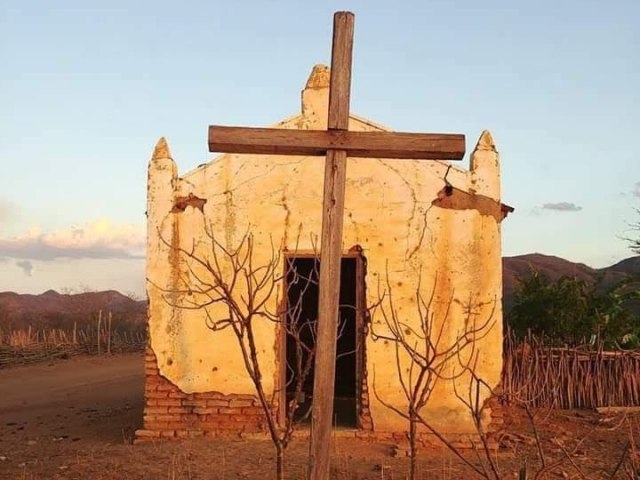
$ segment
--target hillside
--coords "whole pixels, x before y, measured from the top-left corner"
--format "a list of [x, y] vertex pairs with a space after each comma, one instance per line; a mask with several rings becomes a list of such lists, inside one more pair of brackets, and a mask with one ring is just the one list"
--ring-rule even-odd
[[146, 320], [146, 301], [136, 301], [114, 290], [73, 294], [60, 294], [52, 289], [38, 295], [9, 292], [0, 292], [0, 328], [20, 328], [31, 325], [35, 327], [46, 326], [62, 327], [74, 322], [81, 324], [90, 322], [97, 318], [98, 312], [102, 311], [105, 316], [109, 311], [114, 318], [137, 324], [144, 324]]
[[518, 285], [518, 278], [526, 278], [533, 271], [543, 274], [554, 280], [564, 276], [574, 277], [590, 283], [600, 280], [602, 285], [606, 287], [616, 284], [627, 276], [640, 275], [640, 255], [628, 258], [608, 267], [600, 269], [595, 269], [581, 263], [576, 263], [557, 257], [535, 253], [531, 254], [503, 258], [503, 301], [506, 311], [511, 303], [511, 299]]
[[[51, 289], [39, 295], [19, 294], [12, 292], [0, 292], [0, 328], [18, 328], [30, 325], [34, 326], [43, 325], [57, 326], [71, 322], [89, 322], [96, 319], [99, 311], [110, 312], [119, 319], [138, 324], [144, 324], [146, 320], [146, 301], [136, 301], [116, 291], [91, 292], [75, 294], [61, 294]], [[518, 285], [518, 278], [523, 278], [536, 271], [554, 280], [564, 276], [576, 277], [588, 282], [593, 282], [600, 279], [605, 286], [614, 284], [630, 275], [640, 275], [640, 256], [631, 257], [609, 267], [601, 269], [595, 269], [581, 263], [576, 263], [557, 257], [535, 253], [525, 255], [503, 258], [503, 275], [504, 283], [503, 302], [507, 312], [511, 303], [511, 299]]]

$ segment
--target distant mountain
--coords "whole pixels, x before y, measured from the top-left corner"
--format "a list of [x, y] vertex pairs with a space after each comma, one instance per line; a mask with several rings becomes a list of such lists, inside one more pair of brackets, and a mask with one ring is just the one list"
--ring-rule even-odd
[[114, 290], [73, 294], [60, 294], [52, 289], [38, 295], [9, 292], [0, 292], [0, 328], [19, 328], [30, 325], [37, 326], [66, 326], [76, 321], [80, 324], [94, 320], [100, 311], [106, 316], [109, 312], [118, 319], [133, 323], [146, 323], [146, 301], [137, 301]]
[[556, 280], [564, 276], [574, 277], [590, 283], [600, 281], [603, 287], [612, 286], [627, 277], [640, 275], [640, 256], [630, 257], [611, 266], [599, 269], [595, 269], [581, 263], [576, 263], [557, 257], [535, 253], [503, 258], [503, 302], [506, 312], [510, 306], [513, 296], [517, 288], [519, 278], [526, 278], [534, 271], [547, 276], [552, 280]]
[[[63, 326], [75, 322], [89, 322], [95, 320], [100, 309], [105, 314], [109, 312], [120, 320], [142, 325], [146, 322], [146, 301], [136, 301], [114, 290], [73, 294], [61, 294], [53, 290], [49, 290], [39, 295], [21, 294], [10, 292], [0, 292], [0, 328], [19, 328], [30, 325], [38, 326]], [[503, 301], [505, 313], [510, 308], [512, 299], [518, 285], [518, 279], [527, 277], [534, 271], [547, 276], [553, 280], [566, 276], [576, 277], [587, 282], [601, 281], [604, 286], [612, 285], [631, 275], [640, 275], [640, 256], [631, 257], [609, 267], [599, 269], [595, 269], [581, 263], [576, 263], [557, 257], [535, 253], [525, 255], [503, 258]]]

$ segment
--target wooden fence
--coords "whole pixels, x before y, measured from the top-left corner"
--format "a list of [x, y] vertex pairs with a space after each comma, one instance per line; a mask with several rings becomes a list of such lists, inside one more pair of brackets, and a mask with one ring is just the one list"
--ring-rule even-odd
[[72, 330], [54, 329], [45, 329], [37, 330], [30, 328], [24, 330], [0, 331], [0, 368], [12, 365], [35, 363], [56, 358], [66, 358], [76, 355], [93, 355], [132, 352], [143, 352], [146, 344], [146, 333], [143, 327], [124, 329], [112, 329], [111, 314], [104, 317], [100, 314], [97, 321], [80, 327], [75, 324]]
[[589, 408], [613, 406], [640, 406], [640, 351], [605, 351], [601, 348], [592, 349], [584, 348], [560, 348], [546, 346], [532, 337], [517, 342], [510, 336], [506, 339], [502, 380], [503, 389], [508, 399], [524, 401], [535, 407], [574, 408]]

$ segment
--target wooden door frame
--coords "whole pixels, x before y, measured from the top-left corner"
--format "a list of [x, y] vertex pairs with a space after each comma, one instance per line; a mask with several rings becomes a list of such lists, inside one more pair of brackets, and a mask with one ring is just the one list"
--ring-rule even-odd
[[[366, 369], [365, 358], [366, 339], [365, 334], [366, 330], [365, 325], [368, 315], [366, 305], [366, 272], [367, 260], [360, 245], [356, 245], [347, 250], [343, 250], [341, 259], [356, 259], [356, 302], [355, 333], [356, 338], [355, 353], [356, 383], [355, 387], [356, 401], [356, 428], [361, 428], [362, 402], [362, 388], [364, 373]], [[278, 352], [277, 356], [278, 364], [277, 382], [278, 396], [278, 418], [280, 423], [284, 422], [287, 393], [286, 389], [287, 335], [286, 328], [281, 326], [277, 335]], [[287, 285], [287, 263], [289, 259], [301, 259], [316, 258], [320, 260], [320, 253], [308, 250], [291, 252], [283, 251], [283, 294], [282, 301], [286, 307], [288, 302]], [[283, 313], [280, 322], [286, 322], [286, 314]], [[287, 307], [281, 311], [286, 312]]]

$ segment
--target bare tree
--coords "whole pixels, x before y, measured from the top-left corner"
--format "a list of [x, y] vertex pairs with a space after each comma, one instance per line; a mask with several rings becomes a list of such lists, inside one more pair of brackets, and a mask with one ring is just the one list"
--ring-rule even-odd
[[424, 418], [422, 414], [424, 407], [428, 404], [436, 384], [441, 379], [446, 378], [454, 381], [458, 375], [447, 375], [444, 370], [451, 366], [451, 361], [464, 354], [473, 357], [477, 342], [487, 335], [495, 323], [494, 317], [495, 301], [487, 318], [480, 321], [477, 306], [469, 304], [466, 309], [463, 327], [451, 341], [445, 329], [450, 326], [448, 322], [454, 301], [453, 291], [444, 305], [436, 305], [437, 277], [427, 298], [423, 292], [422, 277], [420, 272], [415, 292], [415, 301], [416, 309], [408, 314], [409, 318], [401, 317], [396, 306], [388, 273], [386, 280], [386, 291], [379, 295], [379, 302], [373, 309], [374, 315], [378, 310], [384, 322], [384, 332], [376, 330], [372, 321], [372, 336], [374, 340], [383, 340], [391, 342], [395, 349], [396, 369], [402, 390], [407, 401], [406, 406], [399, 407], [390, 403], [380, 396], [376, 388], [374, 375], [374, 395], [383, 405], [408, 421], [409, 427], [408, 436], [410, 451], [410, 478], [415, 480], [417, 461], [418, 425], [422, 424], [439, 438], [444, 439]]
[[[317, 279], [317, 275], [299, 275], [290, 259], [285, 258], [285, 269], [281, 263], [281, 252], [271, 243], [269, 258], [259, 264], [256, 259], [253, 234], [246, 232], [235, 248], [228, 248], [221, 244], [213, 234], [213, 226], [205, 225], [205, 231], [208, 243], [205, 248], [194, 241], [191, 248], [176, 247], [161, 237], [164, 244], [177, 251], [187, 268], [180, 276], [180, 285], [168, 289], [155, 286], [163, 292], [165, 300], [172, 308], [204, 311], [207, 328], [214, 332], [231, 329], [236, 339], [245, 368], [255, 388], [256, 395], [264, 413], [269, 433], [276, 451], [276, 478], [284, 479], [284, 456], [294, 430], [294, 418], [299, 405], [305, 381], [312, 368], [315, 351], [315, 342], [304, 341], [303, 336], [314, 338], [316, 320], [302, 318], [302, 294], [298, 296], [298, 301], [291, 305], [281, 296], [285, 279], [289, 285], [296, 284], [303, 294]], [[275, 387], [270, 397], [264, 386], [259, 351], [256, 342], [256, 322], [270, 322], [290, 336], [295, 343], [295, 361], [286, 367], [294, 371], [289, 376], [293, 392], [281, 412], [278, 402], [281, 392], [286, 391], [288, 384]], [[275, 311], [270, 310], [270, 305], [278, 305]]]
[[[409, 422], [408, 437], [410, 449], [410, 478], [415, 480], [417, 471], [417, 426], [423, 426], [438, 439], [460, 460], [480, 477], [489, 480], [500, 480], [512, 476], [501, 471], [494, 455], [495, 451], [484, 423], [490, 398], [496, 398], [503, 404], [509, 403], [524, 409], [531, 428], [540, 465], [533, 473], [533, 479], [538, 479], [567, 463], [583, 479], [588, 478], [573, 458], [590, 434], [583, 436], [570, 448], [560, 442], [555, 445], [562, 455], [551, 462], [545, 453], [536, 422], [537, 413], [531, 409], [530, 404], [533, 400], [523, 401], [521, 393], [529, 387], [526, 383], [517, 391], [510, 391], [508, 395], [496, 390], [479, 375], [479, 347], [477, 342], [486, 336], [494, 325], [495, 301], [486, 319], [479, 319], [481, 309], [471, 303], [465, 307], [464, 326], [450, 342], [445, 341], [444, 329], [451, 312], [453, 293], [439, 315], [435, 303], [436, 281], [427, 300], [422, 297], [420, 277], [415, 295], [417, 311], [412, 313], [420, 320], [404, 320], [398, 313], [391, 290], [390, 281], [386, 281], [386, 291], [375, 308], [380, 310], [386, 329], [384, 334], [373, 332], [375, 340], [381, 339], [394, 343], [396, 354], [396, 369], [403, 393], [407, 401], [405, 406], [399, 408], [382, 398], [376, 388], [374, 376], [374, 394], [381, 403]], [[430, 422], [423, 411], [433, 392], [436, 382], [451, 382], [455, 396], [469, 414], [478, 440], [470, 440], [469, 447], [475, 455], [475, 461], [467, 457], [461, 448], [440, 432]], [[639, 459], [637, 444], [631, 426], [629, 440], [609, 478], [614, 478], [619, 471], [623, 471], [630, 480], [637, 480]], [[518, 475], [520, 479], [527, 479], [527, 465], [523, 462]], [[411, 326], [419, 322], [420, 329]]]
[[[480, 447], [472, 440], [470, 445], [476, 457], [479, 467], [463, 456], [459, 449], [445, 438], [441, 438], [446, 447], [484, 479], [501, 480], [502, 476], [496, 461], [492, 453], [488, 435], [483, 424], [487, 402], [480, 399], [496, 397], [495, 390], [477, 374], [478, 352], [476, 351], [469, 357], [464, 359], [459, 355], [457, 359], [460, 367], [460, 376], [465, 376], [468, 380], [466, 392], [461, 392], [456, 382], [452, 382], [455, 395], [469, 413], [480, 442]], [[547, 465], [538, 431], [534, 420], [534, 416], [527, 403], [523, 403], [534, 434], [538, 454], [544, 469]], [[526, 478], [526, 465], [522, 466], [519, 477]], [[432, 431], [436, 430], [421, 418], [421, 422]], [[510, 396], [511, 401], [516, 401], [517, 393]]]
[[[379, 311], [383, 320], [384, 332], [375, 331], [375, 323], [371, 323], [373, 340], [384, 340], [394, 344], [397, 374], [406, 400], [406, 405], [398, 406], [382, 398], [376, 387], [374, 373], [374, 394], [381, 403], [407, 421], [410, 459], [410, 478], [415, 480], [417, 471], [417, 426], [423, 426], [438, 439], [461, 461], [480, 477], [489, 480], [501, 480], [512, 476], [512, 472], [503, 473], [496, 460], [495, 449], [484, 424], [490, 404], [487, 400], [492, 398], [505, 405], [516, 406], [524, 410], [531, 429], [539, 465], [531, 474], [537, 480], [566, 464], [584, 479], [588, 478], [574, 458], [590, 434], [583, 435], [570, 447], [560, 441], [555, 441], [555, 449], [560, 451], [561, 456], [551, 459], [545, 452], [537, 423], [541, 411], [534, 411], [530, 406], [537, 399], [522, 400], [533, 378], [525, 379], [517, 390], [512, 389], [507, 393], [495, 389], [480, 376], [478, 367], [480, 355], [478, 342], [487, 335], [495, 323], [495, 300], [486, 318], [480, 318], [484, 305], [470, 302], [465, 306], [464, 325], [452, 340], [447, 341], [444, 330], [449, 323], [454, 297], [453, 292], [447, 301], [436, 306], [437, 278], [427, 299], [423, 296], [420, 275], [415, 292], [416, 310], [400, 316], [387, 274], [386, 290], [372, 310]], [[450, 382], [456, 398], [468, 413], [472, 421], [477, 440], [471, 439], [468, 446], [476, 458], [468, 458], [463, 449], [440, 432], [432, 424], [423, 412], [438, 382]], [[629, 440], [608, 478], [615, 478], [618, 473], [624, 473], [629, 480], [638, 480], [640, 469], [640, 451], [637, 438], [637, 425], [629, 419]], [[517, 476], [521, 479], [527, 479], [527, 465], [524, 461]]]

